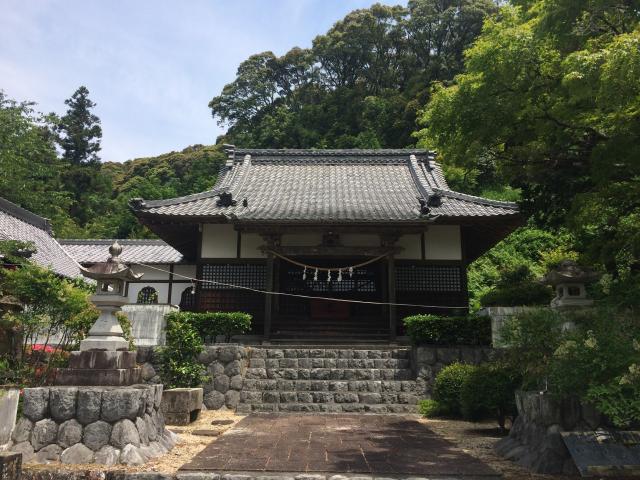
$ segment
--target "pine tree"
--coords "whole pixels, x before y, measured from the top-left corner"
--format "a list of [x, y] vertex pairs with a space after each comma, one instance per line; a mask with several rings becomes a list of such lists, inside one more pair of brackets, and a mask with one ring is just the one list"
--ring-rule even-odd
[[89, 222], [103, 214], [106, 207], [104, 199], [109, 197], [109, 184], [100, 175], [100, 159], [97, 154], [100, 150], [100, 140], [102, 136], [100, 119], [90, 111], [96, 104], [89, 99], [89, 90], [84, 86], [80, 86], [65, 103], [68, 107], [66, 114], [59, 119], [57, 130], [57, 141], [62, 150], [62, 160], [67, 165], [61, 177], [66, 190], [72, 193], [73, 202], [69, 209], [70, 216], [79, 226], [83, 227]]
[[97, 105], [89, 99], [89, 90], [84, 86], [80, 86], [69, 99], [65, 100], [65, 104], [69, 107], [66, 113], [60, 120], [58, 128], [58, 142], [63, 151], [63, 159], [74, 165], [98, 164], [100, 159], [97, 154], [101, 150], [100, 141], [102, 134], [100, 119], [90, 110]]

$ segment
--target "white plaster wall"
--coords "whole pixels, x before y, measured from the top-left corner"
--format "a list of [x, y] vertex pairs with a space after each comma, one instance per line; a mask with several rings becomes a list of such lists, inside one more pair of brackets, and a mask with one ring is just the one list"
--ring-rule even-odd
[[263, 258], [267, 256], [258, 248], [265, 243], [263, 238], [259, 234], [249, 233], [241, 233], [241, 258]]
[[345, 246], [354, 247], [380, 247], [380, 239], [378, 235], [372, 234], [341, 234], [340, 239], [341, 243]]
[[460, 227], [456, 225], [441, 225], [439, 226], [430, 226], [425, 233], [425, 258], [429, 260], [462, 260], [461, 244]]
[[395, 255], [395, 258], [400, 259], [413, 259], [418, 260], [422, 259], [422, 253], [421, 234], [409, 234], [407, 235], [402, 235], [396, 243], [396, 246], [404, 248], [402, 251]]
[[236, 258], [237, 254], [237, 240], [238, 232], [234, 230], [233, 225], [227, 224], [204, 224], [202, 234], [202, 247], [201, 254], [202, 258]]
[[281, 238], [281, 246], [316, 246], [322, 243], [322, 233], [297, 233], [295, 234], [283, 234]]

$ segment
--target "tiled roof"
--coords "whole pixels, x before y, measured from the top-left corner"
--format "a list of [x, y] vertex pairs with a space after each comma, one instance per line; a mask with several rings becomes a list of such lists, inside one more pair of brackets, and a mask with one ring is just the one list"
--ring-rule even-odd
[[58, 274], [71, 278], [82, 277], [79, 265], [61, 246], [53, 237], [49, 221], [0, 197], [0, 240], [16, 240], [34, 243], [37, 251], [30, 258], [41, 266], [52, 268]]
[[[514, 203], [495, 201], [454, 192], [449, 189], [440, 166], [434, 160], [434, 153], [423, 150], [260, 150], [236, 149], [231, 151], [229, 160], [217, 183], [211, 191], [167, 200], [132, 200], [131, 207], [138, 216], [159, 218], [176, 217], [188, 218], [207, 217], [235, 223], [262, 222], [326, 222], [339, 223], [418, 222], [441, 217], [485, 217], [518, 215], [518, 209]], [[222, 193], [230, 193], [235, 204], [228, 206], [220, 203]], [[428, 209], [421, 208], [421, 203], [429, 201]]]
[[[122, 247], [122, 252], [119, 257], [123, 262], [128, 263], [134, 262], [156, 264], [164, 264], [177, 263], [182, 260], [182, 255], [172, 247], [161, 240], [133, 240], [119, 239], [118, 242]], [[81, 264], [90, 264], [105, 261], [109, 255], [108, 250], [109, 246], [113, 244], [114, 240], [102, 239], [79, 240], [75, 239], [60, 240], [63, 247], [75, 260]]]

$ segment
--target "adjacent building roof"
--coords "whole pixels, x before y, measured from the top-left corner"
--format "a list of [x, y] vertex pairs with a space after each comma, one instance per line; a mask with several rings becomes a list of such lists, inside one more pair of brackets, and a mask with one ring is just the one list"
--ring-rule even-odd
[[44, 267], [49, 267], [58, 274], [69, 278], [82, 277], [79, 265], [61, 246], [55, 239], [49, 221], [5, 199], [0, 198], [0, 240], [16, 240], [34, 243], [37, 251], [31, 256], [32, 260]]
[[213, 189], [203, 193], [165, 200], [133, 200], [130, 205], [137, 216], [148, 219], [177, 218], [190, 219], [206, 218], [210, 221], [228, 221], [234, 223], [419, 223], [443, 217], [489, 217], [518, 215], [518, 207], [513, 203], [495, 201], [454, 192], [449, 189], [440, 166], [434, 160], [434, 153], [423, 150], [266, 150], [232, 149], [226, 166]]
[[[137, 263], [164, 264], [177, 263], [183, 260], [182, 254], [166, 243], [161, 240], [147, 239], [137, 240], [117, 239], [118, 243], [122, 246], [122, 251], [119, 257], [125, 263]], [[68, 253], [81, 264], [87, 265], [99, 262], [104, 262], [109, 256], [109, 247], [114, 243], [114, 239], [90, 239], [88, 240], [69, 239], [59, 241]]]

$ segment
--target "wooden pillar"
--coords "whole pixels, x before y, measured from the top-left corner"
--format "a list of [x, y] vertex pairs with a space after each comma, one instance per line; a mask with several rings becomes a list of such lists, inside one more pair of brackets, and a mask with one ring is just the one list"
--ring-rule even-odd
[[[273, 295], [265, 294], [265, 303], [264, 326], [264, 332], [263, 336], [265, 341], [269, 341], [271, 334], [272, 313], [273, 299]], [[266, 274], [265, 291], [273, 291], [274, 279], [274, 258], [273, 254], [269, 253], [267, 254], [266, 269]]]
[[171, 301], [173, 285], [174, 275], [174, 265], [172, 262], [169, 267], [169, 276], [168, 289], [168, 293], [167, 304], [171, 305]]
[[[393, 254], [389, 254], [387, 258], [387, 267], [388, 303], [396, 303], [396, 292], [395, 269], [395, 262]], [[389, 337], [392, 342], [396, 340], [397, 324], [397, 317], [396, 306], [390, 304], [388, 309], [389, 315]]]

